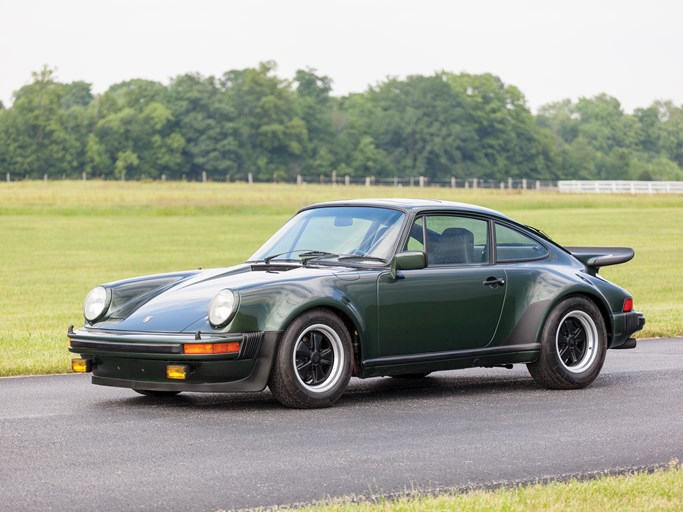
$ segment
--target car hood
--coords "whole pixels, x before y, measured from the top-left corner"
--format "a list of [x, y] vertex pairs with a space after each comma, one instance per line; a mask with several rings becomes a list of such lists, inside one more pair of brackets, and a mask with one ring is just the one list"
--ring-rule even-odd
[[303, 280], [349, 272], [354, 270], [327, 267], [299, 266], [288, 269], [280, 268], [276, 270], [266, 268], [254, 270], [250, 264], [242, 264], [232, 267], [149, 276], [104, 285], [112, 290], [113, 302], [110, 312], [104, 320], [90, 326], [96, 328], [143, 332], [166, 332], [170, 333], [185, 332], [192, 326], [207, 317], [209, 305], [215, 294], [226, 287], [244, 294], [250, 289], [264, 286], [282, 281]]

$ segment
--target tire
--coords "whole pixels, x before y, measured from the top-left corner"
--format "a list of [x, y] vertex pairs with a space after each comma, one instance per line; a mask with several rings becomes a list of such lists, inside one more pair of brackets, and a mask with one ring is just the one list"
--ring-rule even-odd
[[426, 377], [432, 373], [430, 372], [420, 372], [418, 373], [412, 373], [393, 375], [390, 377], [401, 379], [421, 379]]
[[540, 385], [549, 389], [576, 389], [583, 388], [591, 384], [599, 374], [604, 363], [607, 347], [607, 334], [603, 317], [595, 304], [585, 297], [575, 296], [564, 300], [555, 307], [544, 324], [541, 341], [541, 354], [537, 361], [526, 365], [533, 379]]
[[279, 346], [268, 385], [276, 400], [287, 407], [298, 408], [318, 408], [331, 406], [337, 401], [346, 388], [350, 379], [353, 359], [350, 336], [343, 322], [334, 314], [325, 310], [311, 310], [296, 318], [285, 331]]
[[145, 396], [154, 397], [170, 397], [178, 395], [181, 392], [177, 391], [167, 391], [151, 390], [147, 390], [133, 389], [135, 392]]

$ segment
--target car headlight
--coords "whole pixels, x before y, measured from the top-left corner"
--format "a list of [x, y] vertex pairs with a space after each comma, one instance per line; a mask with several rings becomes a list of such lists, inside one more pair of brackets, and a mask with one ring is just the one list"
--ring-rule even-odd
[[223, 326], [229, 321], [237, 310], [238, 300], [238, 296], [233, 290], [225, 289], [217, 293], [213, 298], [209, 307], [209, 314], [208, 316], [210, 324], [215, 327]]
[[98, 286], [90, 291], [87, 295], [84, 302], [84, 315], [87, 321], [91, 322], [91, 323], [101, 318], [108, 308], [111, 300], [111, 294], [110, 290], [102, 286]]

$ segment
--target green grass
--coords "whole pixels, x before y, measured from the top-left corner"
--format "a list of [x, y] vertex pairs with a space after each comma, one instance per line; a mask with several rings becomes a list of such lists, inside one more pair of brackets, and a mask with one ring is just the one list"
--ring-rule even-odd
[[586, 512], [605, 511], [633, 512], [652, 511], [679, 511], [683, 509], [683, 469], [673, 462], [668, 469], [647, 473], [643, 472], [618, 476], [610, 476], [584, 481], [575, 480], [499, 489], [494, 491], [475, 491], [462, 494], [449, 494], [408, 496], [393, 500], [380, 499], [376, 501], [353, 503], [349, 500], [338, 500], [295, 510], [303, 512], [405, 512], [420, 511], [499, 512], [558, 511]]
[[437, 188], [421, 189], [417, 188], [223, 184], [211, 183], [22, 182], [0, 184], [0, 334], [0, 376], [62, 372], [69, 370], [65, 331], [69, 324], [82, 325], [82, 301], [86, 293], [97, 284], [138, 275], [201, 267], [205, 268], [235, 264], [249, 257], [267, 237], [301, 206], [325, 200], [361, 197], [427, 197], [468, 202], [496, 208], [516, 219], [543, 229], [559, 242], [568, 245], [624, 245], [636, 248], [636, 259], [628, 264], [604, 269], [602, 274], [633, 292], [637, 308], [646, 314], [648, 322], [641, 336], [683, 335], [683, 289], [676, 280], [683, 270], [683, 198], [679, 196], [607, 196], [565, 195], [549, 192], [509, 192]]

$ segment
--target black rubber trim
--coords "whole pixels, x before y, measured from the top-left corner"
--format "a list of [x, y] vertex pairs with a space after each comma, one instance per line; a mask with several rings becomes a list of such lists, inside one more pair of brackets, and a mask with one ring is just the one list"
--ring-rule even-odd
[[634, 338], [628, 338], [624, 343], [618, 346], [613, 347], [609, 347], [611, 348], [619, 350], [620, 349], [632, 349], [636, 348], [637, 344], [637, 340]]
[[438, 361], [463, 358], [498, 355], [530, 351], [540, 351], [541, 344], [537, 343], [523, 344], [495, 347], [475, 349], [467, 349], [451, 351], [433, 352], [410, 355], [394, 356], [388, 356], [366, 360], [363, 365], [368, 368], [373, 367]]
[[176, 354], [181, 354], [183, 350], [182, 344], [168, 344], [146, 343], [126, 343], [102, 341], [92, 341], [72, 339], [70, 348], [77, 349], [100, 350], [118, 352], [151, 353]]
[[250, 333], [243, 333], [242, 338], [240, 353], [237, 359], [254, 359], [257, 353], [261, 343], [264, 333], [262, 332], [254, 332]]

